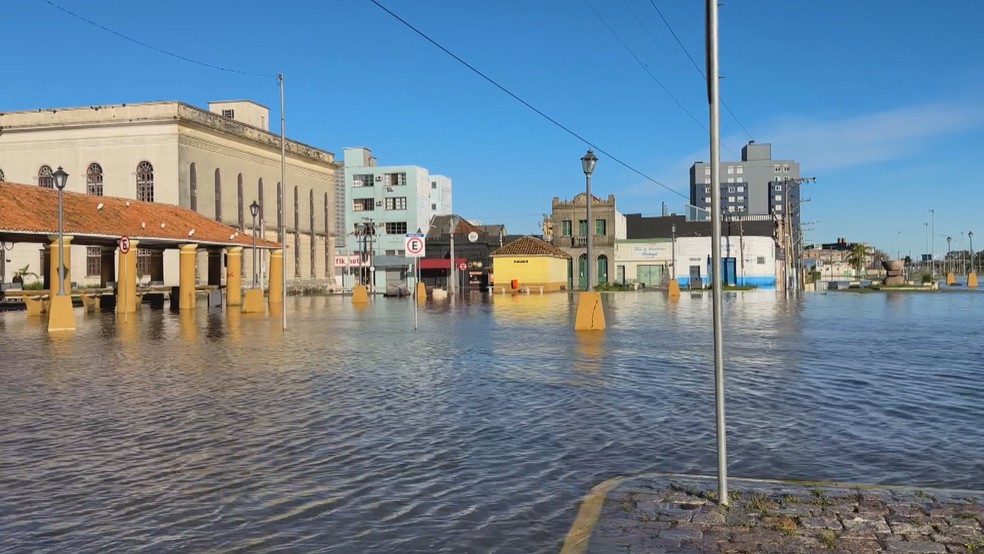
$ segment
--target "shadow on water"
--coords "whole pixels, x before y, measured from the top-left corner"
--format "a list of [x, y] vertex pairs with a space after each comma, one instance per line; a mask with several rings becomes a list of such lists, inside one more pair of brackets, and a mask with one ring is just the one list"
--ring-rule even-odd
[[[78, 314], [75, 335], [48, 336], [42, 320], [16, 312], [0, 313], [0, 338], [6, 362], [0, 369], [0, 478], [2, 545], [35, 551], [276, 549], [305, 551], [556, 552], [582, 494], [606, 476], [646, 471], [713, 473], [715, 466], [711, 295], [685, 294], [675, 301], [658, 292], [604, 294], [606, 332], [573, 332], [576, 294], [467, 296], [418, 306], [419, 329], [413, 330], [413, 300], [374, 298], [362, 307], [345, 297], [287, 298], [288, 332], [282, 333], [279, 307], [257, 314], [140, 310], [125, 322], [114, 314]], [[984, 342], [977, 320], [984, 298], [974, 294], [817, 294], [794, 298], [759, 291], [724, 294], [723, 313], [731, 475], [984, 488], [984, 403], [979, 402]]]

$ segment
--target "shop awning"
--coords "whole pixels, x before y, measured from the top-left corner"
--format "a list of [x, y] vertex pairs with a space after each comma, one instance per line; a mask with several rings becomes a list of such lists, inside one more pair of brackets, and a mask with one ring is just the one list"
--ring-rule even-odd
[[[419, 267], [421, 270], [434, 269], [444, 269], [446, 270], [450, 268], [450, 258], [421, 258], [419, 261]], [[457, 264], [459, 265], [466, 262], [466, 258], [456, 258]]]

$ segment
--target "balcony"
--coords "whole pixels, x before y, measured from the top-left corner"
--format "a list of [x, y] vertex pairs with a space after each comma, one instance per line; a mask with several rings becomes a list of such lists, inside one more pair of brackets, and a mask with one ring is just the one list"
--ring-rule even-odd
[[581, 236], [571, 237], [571, 247], [576, 248], [583, 247], [587, 247], [587, 237]]

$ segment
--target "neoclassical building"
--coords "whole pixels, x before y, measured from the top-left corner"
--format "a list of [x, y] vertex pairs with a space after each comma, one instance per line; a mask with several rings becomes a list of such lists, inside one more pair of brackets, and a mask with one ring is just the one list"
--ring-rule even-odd
[[[286, 187], [281, 184], [281, 147], [279, 135], [269, 132], [269, 109], [250, 100], [210, 102], [208, 111], [177, 101], [43, 109], [0, 113], [0, 180], [54, 188], [53, 172], [60, 166], [71, 175], [65, 190], [184, 206], [249, 234], [254, 225], [249, 205], [255, 201], [260, 205], [255, 223], [259, 236], [279, 242], [280, 214], [284, 213], [287, 248], [285, 259], [288, 281], [328, 281], [333, 273], [333, 256], [335, 248], [335, 179], [340, 166], [331, 153], [296, 141], [286, 140]], [[72, 247], [72, 273], [80, 284], [98, 283], [100, 267], [98, 248]], [[14, 268], [29, 267], [31, 272], [40, 273], [44, 263], [36, 245], [5, 245], [6, 278], [9, 282]], [[177, 252], [165, 252], [165, 282], [177, 283]], [[149, 275], [150, 251], [139, 251], [137, 270]], [[243, 255], [243, 275], [252, 274], [252, 255]], [[197, 274], [204, 280], [206, 263], [202, 252]], [[265, 278], [265, 267], [257, 272]]]
[[571, 200], [563, 200], [554, 196], [551, 204], [551, 212], [544, 222], [544, 236], [555, 246], [561, 249], [570, 256], [568, 263], [568, 289], [583, 289], [585, 285], [587, 262], [587, 234], [592, 233], [592, 256], [593, 269], [591, 286], [612, 281], [616, 239], [625, 239], [625, 216], [617, 211], [614, 195], [610, 195], [604, 200], [592, 195], [591, 211], [592, 221], [588, 222], [586, 217], [587, 205], [587, 193], [579, 193]]

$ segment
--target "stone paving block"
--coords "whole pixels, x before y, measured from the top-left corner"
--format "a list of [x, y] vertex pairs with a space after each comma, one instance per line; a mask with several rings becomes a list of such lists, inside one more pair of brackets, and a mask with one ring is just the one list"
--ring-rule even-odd
[[858, 512], [867, 515], [887, 515], [889, 512], [889, 508], [883, 501], [875, 499], [865, 499], [858, 503]]
[[927, 511], [921, 504], [909, 503], [889, 503], [888, 507], [891, 515], [927, 515]]
[[944, 545], [931, 542], [915, 542], [895, 541], [884, 541], [885, 552], [893, 552], [917, 554], [945, 553], [947, 551]]
[[876, 540], [854, 539], [847, 539], [841, 538], [836, 541], [837, 548], [855, 554], [875, 554], [882, 551], [881, 544]]
[[911, 535], [928, 535], [935, 531], [929, 522], [922, 523], [917, 523], [902, 521], [893, 521], [889, 520], [888, 523], [891, 529], [894, 534]]
[[825, 517], [802, 518], [800, 522], [802, 526], [807, 529], [826, 529], [838, 531], [842, 530], [844, 527], [838, 518], [831, 516]]
[[703, 535], [702, 531], [698, 529], [689, 527], [674, 527], [672, 528], [659, 531], [658, 537], [667, 539], [671, 539], [679, 541], [700, 539]]
[[723, 525], [726, 520], [725, 515], [720, 511], [705, 511], [701, 510], [701, 511], [694, 512], [691, 521], [692, 523], [698, 525]]
[[867, 516], [859, 515], [854, 517], [844, 517], [840, 519], [845, 529], [845, 535], [850, 537], [861, 538], [870, 538], [866, 536], [881, 533], [887, 534], [892, 532], [886, 520], [879, 516]]
[[981, 529], [982, 527], [980, 522], [975, 519], [967, 517], [948, 517], [946, 520], [950, 527], [956, 527], [976, 529]]

